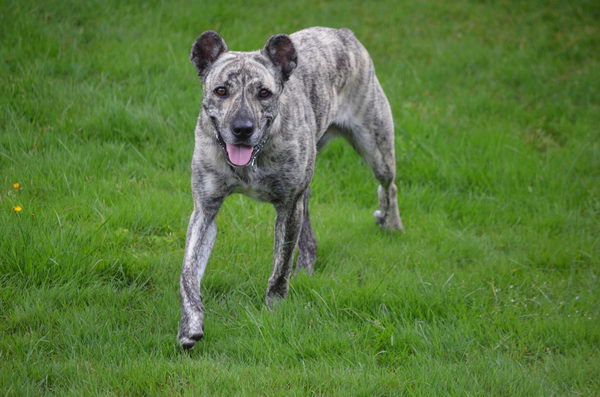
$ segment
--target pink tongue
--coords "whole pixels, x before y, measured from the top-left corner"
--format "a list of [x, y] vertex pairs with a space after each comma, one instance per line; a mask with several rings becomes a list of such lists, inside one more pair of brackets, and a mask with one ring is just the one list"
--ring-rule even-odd
[[235, 165], [242, 166], [248, 164], [251, 158], [253, 147], [251, 146], [238, 145], [226, 144], [226, 148], [230, 161]]

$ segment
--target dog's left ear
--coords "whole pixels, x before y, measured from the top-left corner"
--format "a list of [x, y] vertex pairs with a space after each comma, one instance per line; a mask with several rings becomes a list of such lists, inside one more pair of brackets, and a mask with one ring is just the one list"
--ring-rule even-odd
[[267, 42], [261, 52], [268, 58], [281, 73], [283, 81], [287, 81], [297, 64], [297, 55], [295, 47], [290, 37], [284, 34], [279, 34], [271, 37]]

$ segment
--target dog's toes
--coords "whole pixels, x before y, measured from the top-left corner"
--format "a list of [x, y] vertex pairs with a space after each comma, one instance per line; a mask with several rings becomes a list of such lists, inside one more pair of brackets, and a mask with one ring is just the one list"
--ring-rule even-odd
[[401, 220], [399, 216], [386, 216], [383, 211], [378, 209], [373, 212], [373, 216], [374, 216], [377, 224], [384, 229], [392, 230], [404, 231], [404, 227]]
[[183, 349], [188, 350], [189, 350], [194, 347], [195, 344], [203, 338], [204, 334], [202, 333], [194, 333], [194, 334], [187, 336], [180, 336], [179, 339], [179, 343]]
[[383, 219], [383, 215], [381, 210], [378, 209], [373, 212], [373, 216], [379, 221]]
[[267, 295], [265, 299], [265, 303], [268, 309], [271, 310], [273, 309], [276, 303], [279, 299], [269, 295]]
[[278, 303], [284, 299], [284, 297], [277, 293], [268, 293], [265, 300], [266, 305], [270, 311], [271, 310], [274, 309], [274, 308]]
[[189, 350], [193, 348], [196, 342], [197, 341], [192, 340], [188, 338], [181, 338], [179, 341], [179, 342], [181, 346], [184, 350]]
[[182, 348], [186, 350], [193, 348], [195, 344], [203, 338], [204, 334], [204, 329], [203, 324], [196, 324], [191, 328], [189, 323], [184, 320], [179, 329], [178, 341]]
[[373, 215], [377, 224], [382, 227], [384, 227], [384, 215], [382, 211], [380, 210], [375, 210], [373, 213]]

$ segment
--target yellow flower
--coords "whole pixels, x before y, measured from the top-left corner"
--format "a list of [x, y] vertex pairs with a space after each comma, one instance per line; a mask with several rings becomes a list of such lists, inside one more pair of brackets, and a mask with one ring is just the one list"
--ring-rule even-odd
[[22, 207], [18, 205], [16, 206], [14, 206], [13, 209], [15, 212], [20, 212], [22, 211]]
[[12, 185], [15, 190], [19, 190], [20, 189], [20, 185], [19, 183], [15, 183]]
[[124, 227], [123, 232], [129, 232], [129, 231], [126, 227], [125, 229]]

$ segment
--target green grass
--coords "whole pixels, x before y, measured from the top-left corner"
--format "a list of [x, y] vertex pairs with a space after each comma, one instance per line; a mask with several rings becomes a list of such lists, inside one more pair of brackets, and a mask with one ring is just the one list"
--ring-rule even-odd
[[[0, 395], [119, 395], [388, 395], [489, 395], [600, 396], [599, 216], [600, 212], [600, 7], [596, 1], [458, 1], [306, 2], [229, 2], [6, 1], [0, 8]], [[194, 39], [205, 29], [219, 30], [233, 50], [259, 49], [270, 35], [316, 25], [351, 28], [370, 51], [393, 108], [396, 125], [400, 208], [407, 231], [403, 235], [378, 231], [371, 214], [376, 205], [376, 181], [348, 144], [334, 141], [320, 156], [312, 186], [312, 216], [319, 243], [316, 275], [294, 277], [289, 298], [270, 313], [262, 304], [271, 262], [274, 209], [241, 196], [229, 197], [218, 218], [219, 232], [203, 285], [207, 314], [205, 339], [190, 353], [181, 351], [175, 342], [179, 311], [177, 292], [187, 220], [191, 210], [190, 169], [194, 126], [200, 102], [200, 87], [187, 55]]]

